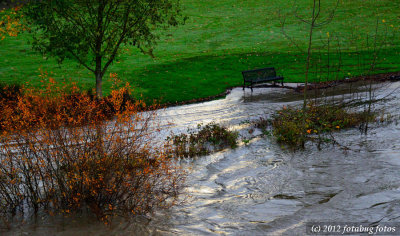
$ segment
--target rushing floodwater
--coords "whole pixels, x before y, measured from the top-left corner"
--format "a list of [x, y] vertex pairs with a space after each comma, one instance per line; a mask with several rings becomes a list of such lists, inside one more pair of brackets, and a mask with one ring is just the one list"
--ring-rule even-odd
[[[304, 151], [292, 152], [283, 150], [270, 138], [255, 137], [248, 145], [243, 145], [233, 150], [227, 150], [181, 163], [191, 168], [182, 197], [188, 196], [185, 203], [170, 210], [157, 213], [149, 219], [140, 219], [130, 224], [117, 225], [110, 229], [106, 229], [100, 224], [87, 219], [63, 220], [52, 220], [39, 218], [37, 223], [28, 223], [20, 227], [15, 227], [9, 234], [23, 235], [27, 234], [94, 235], [124, 235], [169, 234], [196, 235], [201, 234], [280, 235], [305, 235], [305, 223], [312, 221], [327, 222], [400, 222], [400, 126], [394, 123], [382, 125], [373, 124], [367, 135], [361, 135], [359, 129], [351, 129], [338, 132], [335, 136], [340, 143], [353, 149], [345, 152], [338, 147], [328, 146], [319, 151], [312, 145]], [[275, 88], [258, 88], [251, 94], [249, 89], [243, 92], [241, 88], [236, 88], [224, 99], [202, 103], [169, 108], [160, 112], [159, 117], [163, 121], [168, 120], [168, 131], [183, 132], [189, 127], [194, 127], [199, 123], [206, 124], [213, 121], [227, 125], [240, 131], [243, 137], [249, 138], [249, 125], [245, 122], [271, 115], [274, 110], [283, 106], [301, 104], [301, 95], [290, 90]], [[389, 99], [374, 106], [379, 110], [383, 110], [395, 117], [400, 115], [400, 82], [379, 84], [375, 93], [377, 98]], [[335, 99], [353, 99], [348, 95], [343, 95], [350, 91], [349, 85], [345, 85]], [[252, 135], [260, 133], [256, 130]]]

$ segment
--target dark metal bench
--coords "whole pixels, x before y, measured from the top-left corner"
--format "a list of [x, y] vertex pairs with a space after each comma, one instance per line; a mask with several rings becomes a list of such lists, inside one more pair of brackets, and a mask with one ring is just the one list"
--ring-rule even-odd
[[[275, 68], [271, 67], [272, 68], [265, 68], [253, 70], [243, 71], [242, 73], [244, 81], [243, 85], [243, 89], [244, 91], [245, 87], [250, 87], [252, 92], [253, 90], [253, 84], [269, 82], [273, 81], [273, 82], [275, 86], [275, 81], [281, 81], [282, 87], [283, 85], [283, 80], [284, 78], [280, 76], [276, 76], [276, 73]], [[247, 85], [245, 84], [251, 84], [249, 85], [245, 86]]]

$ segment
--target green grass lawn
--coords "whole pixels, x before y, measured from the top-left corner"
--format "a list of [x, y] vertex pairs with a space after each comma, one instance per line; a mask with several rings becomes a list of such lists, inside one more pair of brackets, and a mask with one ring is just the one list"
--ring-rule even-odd
[[[249, 0], [245, 1], [231, 0], [182, 0], [185, 14], [189, 17], [185, 25], [162, 32], [159, 43], [154, 52], [154, 59], [142, 54], [135, 48], [125, 47], [124, 52], [107, 71], [117, 73], [120, 78], [131, 83], [137, 96], [141, 95], [147, 100], [157, 99], [161, 102], [173, 102], [205, 97], [218, 94], [233, 86], [240, 86], [242, 82], [241, 71], [245, 70], [272, 66], [276, 68], [279, 74], [285, 76], [285, 82], [302, 82], [304, 78], [308, 29], [307, 25], [297, 20], [293, 13], [293, 0], [286, 1], [278, 0]], [[311, 79], [317, 81], [340, 79], [367, 73], [370, 62], [374, 54], [374, 38], [377, 22], [379, 23], [377, 40], [378, 56], [377, 68], [373, 73], [400, 71], [400, 2], [389, 0], [354, 0], [341, 1], [332, 22], [325, 26], [315, 30], [314, 39], [314, 49]], [[69, 59], [59, 66], [55, 60], [33, 52], [29, 43], [29, 33], [24, 33], [16, 37], [9, 37], [0, 42], [0, 82], [11, 83], [29, 83], [34, 86], [40, 86], [39, 69], [50, 72], [55, 79], [77, 81], [82, 88], [87, 89], [94, 87], [94, 77], [89, 71]], [[299, 0], [297, 9], [300, 16], [310, 15], [310, 0]], [[327, 0], [323, 2], [321, 16], [326, 17], [335, 3], [331, 0]], [[293, 45], [281, 32], [281, 22], [285, 18], [286, 33], [291, 36], [298, 46]], [[105, 81], [104, 88], [106, 95], [110, 90], [110, 82]], [[330, 43], [329, 54], [327, 45], [329, 32]]]

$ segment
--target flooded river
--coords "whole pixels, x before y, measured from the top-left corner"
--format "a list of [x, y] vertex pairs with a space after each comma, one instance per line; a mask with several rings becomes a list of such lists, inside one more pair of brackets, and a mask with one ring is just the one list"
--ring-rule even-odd
[[[373, 124], [367, 135], [362, 135], [358, 129], [343, 130], [335, 134], [337, 141], [352, 150], [345, 151], [336, 146], [325, 146], [322, 151], [311, 145], [303, 151], [292, 152], [281, 148], [271, 137], [255, 137], [246, 145], [242, 144], [236, 149], [223, 151], [191, 160], [181, 162], [190, 171], [182, 195], [184, 203], [166, 211], [158, 212], [148, 218], [142, 218], [107, 229], [100, 224], [88, 219], [56, 219], [39, 218], [37, 222], [15, 227], [5, 235], [145, 235], [149, 234], [172, 235], [207, 235], [212, 234], [257, 235], [304, 235], [306, 231], [305, 226], [307, 222], [400, 222], [400, 126], [395, 122], [381, 125]], [[184, 132], [189, 127], [194, 127], [199, 123], [205, 124], [212, 122], [220, 123], [240, 131], [242, 139], [259, 134], [257, 130], [250, 135], [248, 121], [269, 116], [276, 110], [284, 106], [301, 104], [301, 95], [289, 89], [271, 88], [256, 88], [252, 94], [248, 88], [244, 93], [241, 88], [236, 88], [224, 99], [201, 103], [169, 108], [159, 112], [159, 119], [166, 122], [167, 132]], [[376, 85], [375, 98], [388, 98], [385, 101], [375, 104], [375, 108], [395, 117], [400, 115], [400, 82], [387, 83]], [[355, 95], [349, 95], [350, 89], [349, 85], [343, 85], [341, 91], [335, 90], [335, 99], [353, 99]]]

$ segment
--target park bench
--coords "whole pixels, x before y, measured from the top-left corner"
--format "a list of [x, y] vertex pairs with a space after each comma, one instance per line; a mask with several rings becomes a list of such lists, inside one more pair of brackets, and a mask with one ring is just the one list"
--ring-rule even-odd
[[252, 92], [253, 90], [253, 84], [264, 83], [269, 82], [273, 82], [275, 86], [275, 81], [281, 81], [283, 87], [283, 81], [284, 77], [278, 76], [276, 74], [275, 68], [271, 67], [272, 68], [265, 68], [253, 70], [243, 71], [242, 72], [243, 77], [244, 81], [243, 85], [243, 89], [244, 91], [245, 87], [250, 87]]

